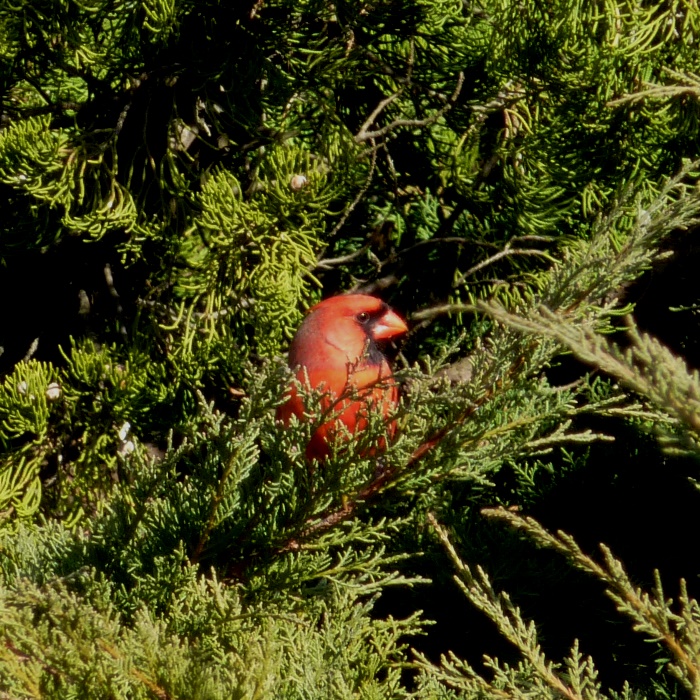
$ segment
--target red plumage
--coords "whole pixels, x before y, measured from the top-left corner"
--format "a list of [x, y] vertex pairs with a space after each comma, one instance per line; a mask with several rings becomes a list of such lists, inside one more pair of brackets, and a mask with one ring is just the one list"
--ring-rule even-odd
[[[306, 450], [307, 459], [325, 459], [330, 453], [338, 422], [342, 422], [351, 433], [364, 428], [367, 423], [366, 413], [369, 409], [379, 410], [387, 417], [398, 402], [398, 390], [393, 380], [390, 366], [380, 347], [380, 343], [402, 335], [408, 330], [404, 321], [381, 300], [371, 296], [357, 294], [332, 297], [321, 302], [312, 308], [296, 333], [289, 350], [289, 364], [301, 382], [308, 380], [307, 386], [324, 392], [318, 412], [333, 410], [336, 417], [320, 426], [313, 434]], [[306, 419], [303, 402], [293, 386], [289, 391], [288, 400], [277, 409], [277, 418], [287, 425], [293, 414], [301, 420]], [[390, 425], [388, 432], [392, 435], [395, 425]]]

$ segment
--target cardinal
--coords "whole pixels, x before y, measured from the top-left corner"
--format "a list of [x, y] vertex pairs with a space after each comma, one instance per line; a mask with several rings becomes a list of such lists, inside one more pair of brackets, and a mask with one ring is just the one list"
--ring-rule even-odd
[[[352, 433], [366, 428], [368, 410], [377, 410], [387, 417], [395, 407], [398, 400], [398, 389], [392, 378], [391, 368], [381, 348], [381, 344], [407, 333], [408, 328], [404, 320], [385, 303], [379, 299], [368, 295], [354, 294], [337, 296], [327, 299], [312, 307], [296, 333], [289, 350], [289, 365], [296, 373], [296, 378], [308, 388], [324, 392], [317, 412], [331, 412], [334, 416], [314, 432], [306, 448], [306, 459], [323, 461], [330, 453], [340, 422]], [[288, 425], [293, 414], [301, 420], [309, 419], [303, 401], [293, 385], [289, 390], [287, 400], [277, 409], [277, 419]], [[390, 437], [393, 433], [396, 425], [390, 424], [387, 430]]]

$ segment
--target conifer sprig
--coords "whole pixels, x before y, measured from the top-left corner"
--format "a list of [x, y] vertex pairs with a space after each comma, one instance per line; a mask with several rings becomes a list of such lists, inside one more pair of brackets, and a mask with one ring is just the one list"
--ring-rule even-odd
[[539, 697], [546, 698], [565, 698], [569, 700], [603, 700], [609, 696], [603, 693], [592, 659], [582, 657], [576, 642], [564, 664], [549, 661], [541, 648], [535, 623], [524, 619], [518, 607], [514, 605], [507, 593], [495, 591], [486, 572], [480, 566], [474, 571], [460, 558], [443, 526], [439, 524], [434, 515], [428, 513], [428, 522], [440, 540], [457, 572], [455, 580], [470, 602], [492, 620], [504, 637], [516, 647], [522, 659], [516, 666], [504, 664], [486, 656], [484, 662], [491, 675], [490, 680], [477, 672], [471, 665], [453, 655], [442, 658], [440, 666], [432, 665], [422, 654], [417, 656], [419, 668], [430, 675], [465, 693], [460, 697], [515, 698]]
[[552, 534], [532, 518], [520, 516], [503, 508], [483, 510], [485, 516], [505, 521], [512, 527], [522, 531], [540, 546], [553, 549], [566, 556], [576, 567], [593, 575], [606, 585], [606, 592], [616, 605], [617, 609], [632, 620], [635, 630], [644, 635], [649, 641], [662, 645], [671, 656], [668, 666], [669, 671], [680, 680], [692, 697], [700, 697], [700, 606], [697, 601], [689, 596], [685, 580], [680, 580], [678, 599], [669, 599], [664, 592], [659, 572], [654, 571], [654, 587], [650, 593], [631, 581], [622, 564], [605, 545], [600, 544], [604, 562], [600, 563], [583, 552], [572, 536], [560, 531]]

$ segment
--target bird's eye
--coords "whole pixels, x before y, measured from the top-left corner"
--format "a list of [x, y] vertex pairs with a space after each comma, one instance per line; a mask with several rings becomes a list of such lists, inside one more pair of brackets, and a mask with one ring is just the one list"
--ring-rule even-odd
[[367, 312], [360, 312], [357, 316], [357, 320], [361, 323], [365, 323], [369, 320], [370, 316], [371, 315]]

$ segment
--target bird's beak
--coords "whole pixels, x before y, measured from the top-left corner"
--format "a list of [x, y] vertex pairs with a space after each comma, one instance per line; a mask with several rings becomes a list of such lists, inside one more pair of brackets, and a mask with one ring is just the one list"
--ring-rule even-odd
[[408, 328], [405, 322], [398, 314], [391, 310], [389, 310], [376, 320], [372, 327], [372, 335], [375, 340], [388, 340], [401, 335], [407, 332]]

